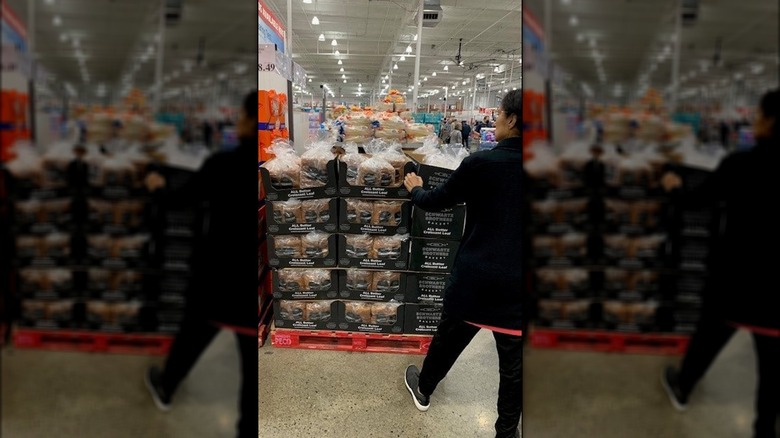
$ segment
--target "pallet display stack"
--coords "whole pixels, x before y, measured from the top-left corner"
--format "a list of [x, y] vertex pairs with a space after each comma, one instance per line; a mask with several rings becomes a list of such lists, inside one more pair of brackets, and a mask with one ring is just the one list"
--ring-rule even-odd
[[[531, 334], [532, 345], [539, 347], [577, 348], [681, 354], [687, 344], [687, 336], [698, 317], [704, 268], [703, 260], [707, 235], [701, 223], [707, 219], [698, 212], [682, 211], [660, 187], [660, 177], [669, 166], [668, 157], [649, 148], [618, 154], [608, 147], [592, 149], [579, 142], [558, 157], [538, 145], [534, 149], [536, 160], [527, 166], [533, 181], [530, 232], [532, 236], [533, 293], [537, 301], [536, 329]], [[707, 172], [689, 171], [685, 175], [690, 184]]]
[[356, 147], [347, 147], [347, 153], [338, 157], [333, 155], [330, 143], [317, 152], [315, 146], [300, 157], [275, 151], [276, 158], [260, 168], [266, 196], [268, 257], [271, 270], [274, 301], [272, 343], [278, 347], [310, 348], [424, 354], [441, 316], [441, 303], [446, 282], [463, 228], [462, 216], [459, 231], [451, 222], [458, 212], [428, 213], [413, 209], [402, 183], [405, 174], [418, 170], [418, 166], [398, 148], [390, 148], [391, 152], [375, 150], [373, 155], [358, 153]]
[[161, 354], [167, 348], [169, 338], [156, 336], [123, 336], [132, 333], [153, 333], [157, 329], [153, 310], [148, 305], [153, 299], [149, 294], [147, 274], [153, 271], [150, 241], [149, 199], [141, 185], [147, 161], [138, 156], [101, 154], [94, 145], [74, 154], [71, 143], [65, 142], [54, 145], [40, 157], [29, 147], [19, 149], [20, 156], [8, 166], [14, 176], [11, 195], [14, 210], [12, 227], [15, 237], [14, 268], [18, 276], [18, 287], [22, 300], [19, 327], [14, 336], [16, 346], [46, 348], [56, 344], [67, 344], [78, 349], [111, 350], [113, 345], [128, 342], [142, 351]]

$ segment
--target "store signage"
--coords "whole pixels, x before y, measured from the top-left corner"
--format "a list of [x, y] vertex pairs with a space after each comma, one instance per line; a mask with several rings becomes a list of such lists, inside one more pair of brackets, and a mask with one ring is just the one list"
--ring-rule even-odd
[[276, 59], [277, 59], [275, 47], [273, 44], [258, 44], [258, 72], [272, 72], [276, 70]]
[[285, 52], [285, 44], [286, 32], [280, 20], [268, 9], [263, 0], [258, 0], [258, 17], [259, 15], [258, 25], [259, 37], [258, 44], [276, 44], [276, 48], [281, 52]]
[[15, 46], [20, 53], [27, 53], [27, 38], [26, 29], [23, 23], [7, 4], [6, 0], [2, 0], [0, 6], [1, 10], [0, 19], [0, 25], [2, 34], [2, 40], [4, 44], [11, 44]]

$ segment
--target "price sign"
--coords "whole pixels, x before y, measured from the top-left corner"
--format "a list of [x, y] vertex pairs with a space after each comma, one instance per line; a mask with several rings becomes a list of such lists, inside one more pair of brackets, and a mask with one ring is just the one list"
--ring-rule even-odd
[[258, 47], [258, 72], [272, 72], [276, 70], [276, 50], [274, 44], [259, 44]]
[[262, 63], [258, 65], [258, 71], [261, 72], [272, 72], [276, 70], [276, 67], [274, 63], [271, 63], [263, 64]]

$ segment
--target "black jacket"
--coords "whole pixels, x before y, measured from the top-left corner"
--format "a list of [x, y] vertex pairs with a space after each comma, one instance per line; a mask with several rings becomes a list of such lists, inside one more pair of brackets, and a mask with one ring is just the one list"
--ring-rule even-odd
[[734, 153], [725, 158], [714, 172], [696, 190], [686, 194], [674, 193], [676, 201], [692, 207], [722, 208], [721, 230], [711, 251], [709, 262], [710, 281], [704, 297], [706, 311], [714, 312], [717, 316], [729, 321], [760, 327], [780, 329], [780, 289], [778, 285], [776, 256], [771, 255], [780, 247], [780, 211], [777, 207], [778, 191], [777, 167], [780, 163], [780, 144], [770, 144], [761, 141], [753, 150]]
[[471, 128], [468, 124], [464, 123], [462, 127], [462, 133], [464, 140], [468, 138], [468, 137], [471, 133]]
[[522, 158], [522, 141], [520, 137], [502, 140], [493, 150], [474, 153], [466, 158], [445, 184], [433, 190], [427, 191], [419, 187], [414, 189], [411, 194], [412, 202], [426, 210], [440, 210], [466, 202], [467, 216], [464, 236], [459, 249], [444, 300], [444, 311], [452, 317], [475, 323], [511, 329], [521, 329], [522, 311], [522, 250], [523, 232], [521, 226], [523, 206], [522, 194], [524, 177]]
[[192, 281], [188, 298], [188, 308], [208, 320], [235, 326], [256, 328], [258, 323], [257, 278], [257, 199], [252, 194], [257, 187], [257, 161], [256, 142], [249, 139], [233, 150], [217, 153], [207, 159], [198, 172], [180, 189], [163, 193], [165, 203], [170, 206], [196, 207], [201, 218], [192, 257]]

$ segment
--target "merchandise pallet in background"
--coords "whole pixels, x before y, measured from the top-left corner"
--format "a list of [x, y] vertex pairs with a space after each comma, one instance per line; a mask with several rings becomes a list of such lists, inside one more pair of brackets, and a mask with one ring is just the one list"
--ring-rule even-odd
[[528, 230], [531, 237], [532, 295], [535, 301], [535, 329], [531, 336], [532, 345], [557, 348], [584, 348], [609, 351], [684, 352], [684, 340], [697, 321], [705, 278], [705, 264], [713, 216], [699, 211], [688, 211], [676, 198], [660, 191], [658, 180], [664, 170], [673, 169], [684, 177], [686, 191], [707, 175], [706, 171], [667, 166], [650, 173], [635, 173], [606, 165], [606, 172], [593, 175], [594, 166], [560, 160], [561, 173], [554, 179], [535, 179], [529, 200], [532, 220]]

